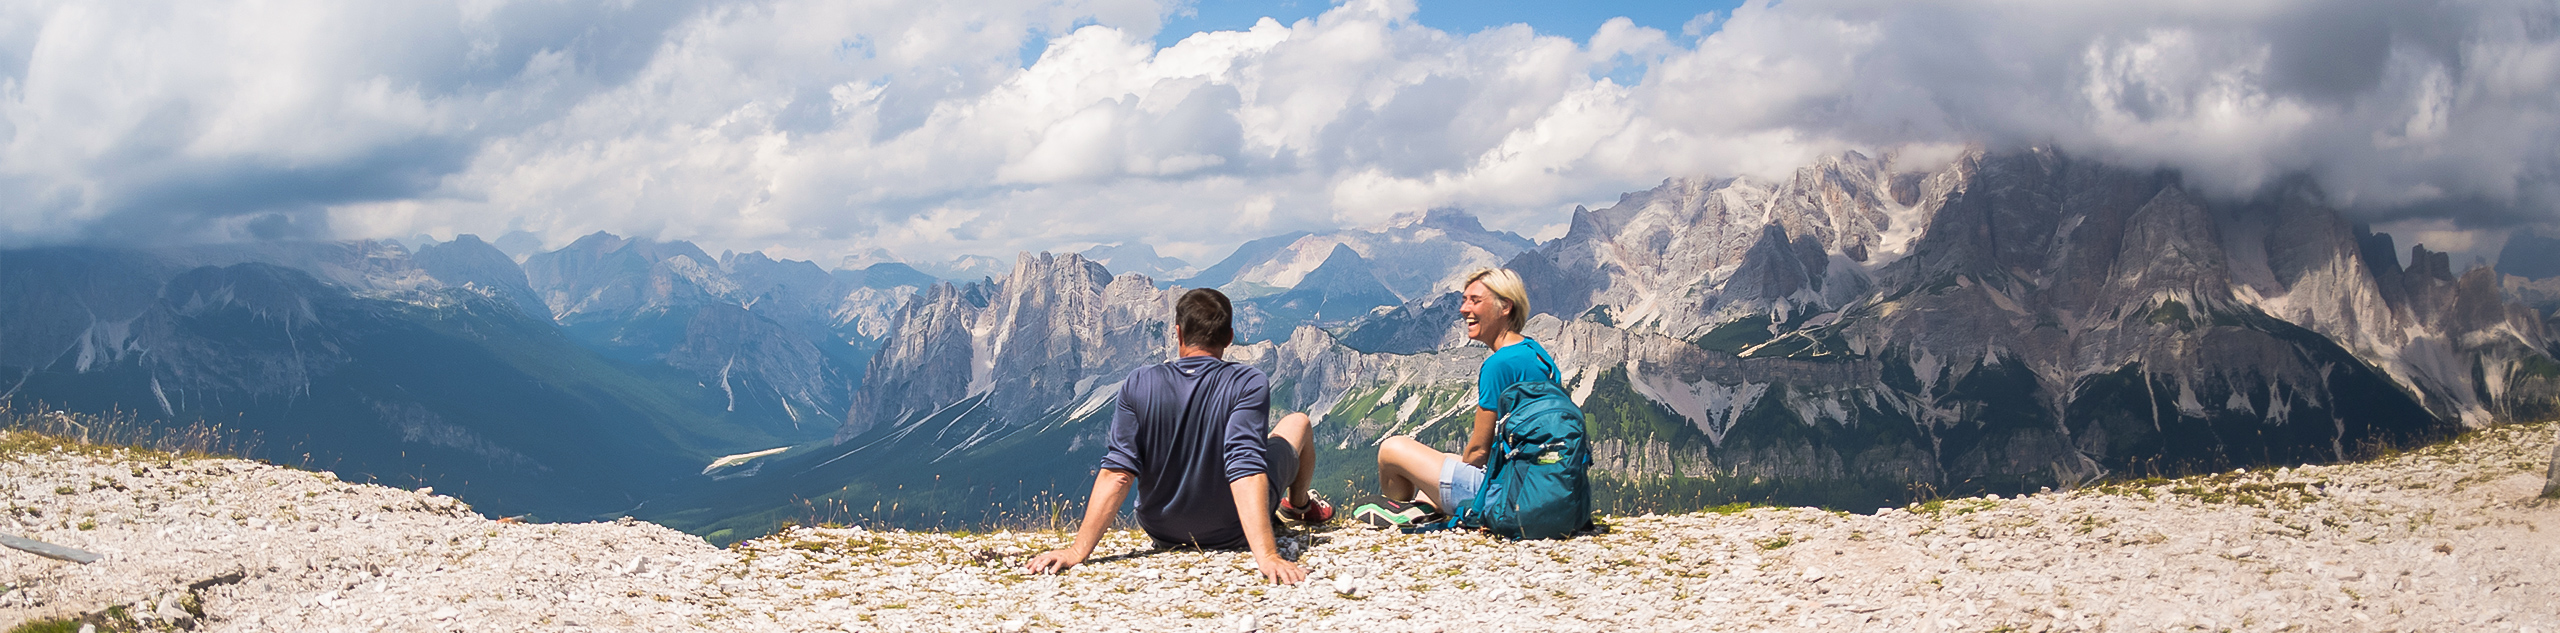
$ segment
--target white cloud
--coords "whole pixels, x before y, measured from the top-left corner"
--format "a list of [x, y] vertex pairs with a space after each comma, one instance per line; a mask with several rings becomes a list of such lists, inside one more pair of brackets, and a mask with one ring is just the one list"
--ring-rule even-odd
[[[2368, 215], [2494, 223], [2550, 218], [2560, 182], [2560, 8], [2535, 0], [2352, 4], [2269, 1], [2056, 4], [1983, 1], [1798, 0], [1695, 21], [1681, 37], [1615, 20], [1577, 41], [1516, 26], [1457, 36], [1414, 23], [1411, 0], [1349, 0], [1314, 19], [1191, 36], [1159, 51], [1152, 39], [1166, 7], [1147, 0], [852, 3], [790, 0], [698, 4], [471, 1], [467, 3], [20, 3], [0, 8], [0, 197], [0, 246], [78, 240], [226, 238], [271, 212], [347, 237], [540, 231], [556, 245], [600, 229], [816, 259], [886, 247], [919, 259], [1139, 240], [1205, 266], [1238, 241], [1282, 231], [1368, 223], [1417, 208], [1462, 205], [1499, 227], [1551, 232], [1566, 208], [1685, 174], [1778, 174], [1838, 149], [1914, 144], [2053, 142], [2082, 155], [2186, 169], [2189, 181], [2232, 195], [2289, 173], [2308, 172]], [[1018, 51], [1043, 37], [1048, 46], [1024, 69]]]

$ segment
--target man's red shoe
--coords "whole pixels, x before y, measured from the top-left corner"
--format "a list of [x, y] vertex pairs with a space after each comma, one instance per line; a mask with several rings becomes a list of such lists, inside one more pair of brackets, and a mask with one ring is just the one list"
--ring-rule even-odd
[[1311, 495], [1308, 508], [1297, 508], [1286, 498], [1282, 498], [1278, 512], [1281, 517], [1287, 520], [1311, 524], [1322, 524], [1330, 521], [1334, 516], [1334, 509], [1330, 504]]

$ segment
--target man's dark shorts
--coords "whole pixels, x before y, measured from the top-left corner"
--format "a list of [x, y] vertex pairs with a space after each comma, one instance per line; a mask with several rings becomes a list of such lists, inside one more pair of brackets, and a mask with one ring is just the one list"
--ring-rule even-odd
[[1265, 471], [1267, 475], [1270, 504], [1271, 509], [1278, 510], [1281, 500], [1286, 498], [1290, 486], [1296, 479], [1300, 460], [1294, 447], [1285, 439], [1277, 436], [1267, 436], [1264, 448]]
[[[1286, 498], [1290, 485], [1295, 481], [1299, 465], [1298, 453], [1288, 441], [1278, 436], [1266, 436], [1264, 448], [1265, 471], [1267, 482], [1268, 509], [1277, 510], [1281, 501]], [[1156, 549], [1169, 549], [1197, 547], [1193, 544], [1155, 539], [1153, 544]], [[1229, 547], [1217, 547], [1205, 549], [1243, 550], [1249, 548], [1249, 544], [1240, 540]]]

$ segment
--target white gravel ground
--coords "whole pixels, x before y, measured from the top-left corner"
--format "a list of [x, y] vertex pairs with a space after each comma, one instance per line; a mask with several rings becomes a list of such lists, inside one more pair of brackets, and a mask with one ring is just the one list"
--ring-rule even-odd
[[103, 561], [79, 566], [0, 549], [0, 623], [97, 613], [115, 605], [144, 627], [196, 626], [209, 631], [719, 631], [1504, 630], [2525, 630], [2560, 631], [2560, 502], [2538, 500], [2554, 441], [2552, 424], [2507, 427], [2371, 463], [2266, 470], [1997, 499], [1957, 499], [1865, 516], [1803, 509], [1610, 518], [1611, 533], [1557, 542], [1508, 542], [1460, 532], [1411, 536], [1340, 526], [1290, 536], [1286, 546], [1318, 575], [1299, 587], [1263, 586], [1243, 553], [1149, 552], [1137, 533], [1114, 531], [1094, 561], [1056, 577], [1020, 574], [1023, 559], [1068, 537], [1049, 532], [966, 535], [805, 527], [724, 550], [650, 523], [512, 524], [484, 519], [448, 497], [337, 481], [329, 476], [231, 459], [168, 460], [136, 454], [49, 451], [0, 455], [0, 530], [101, 553]]

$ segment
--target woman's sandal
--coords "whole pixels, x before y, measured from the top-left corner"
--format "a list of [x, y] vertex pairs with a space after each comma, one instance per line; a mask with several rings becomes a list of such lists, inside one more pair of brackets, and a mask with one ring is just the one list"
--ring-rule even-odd
[[1353, 517], [1372, 526], [1384, 529], [1393, 529], [1426, 523], [1440, 513], [1428, 503], [1417, 501], [1398, 501], [1379, 495], [1368, 495], [1354, 502]]

